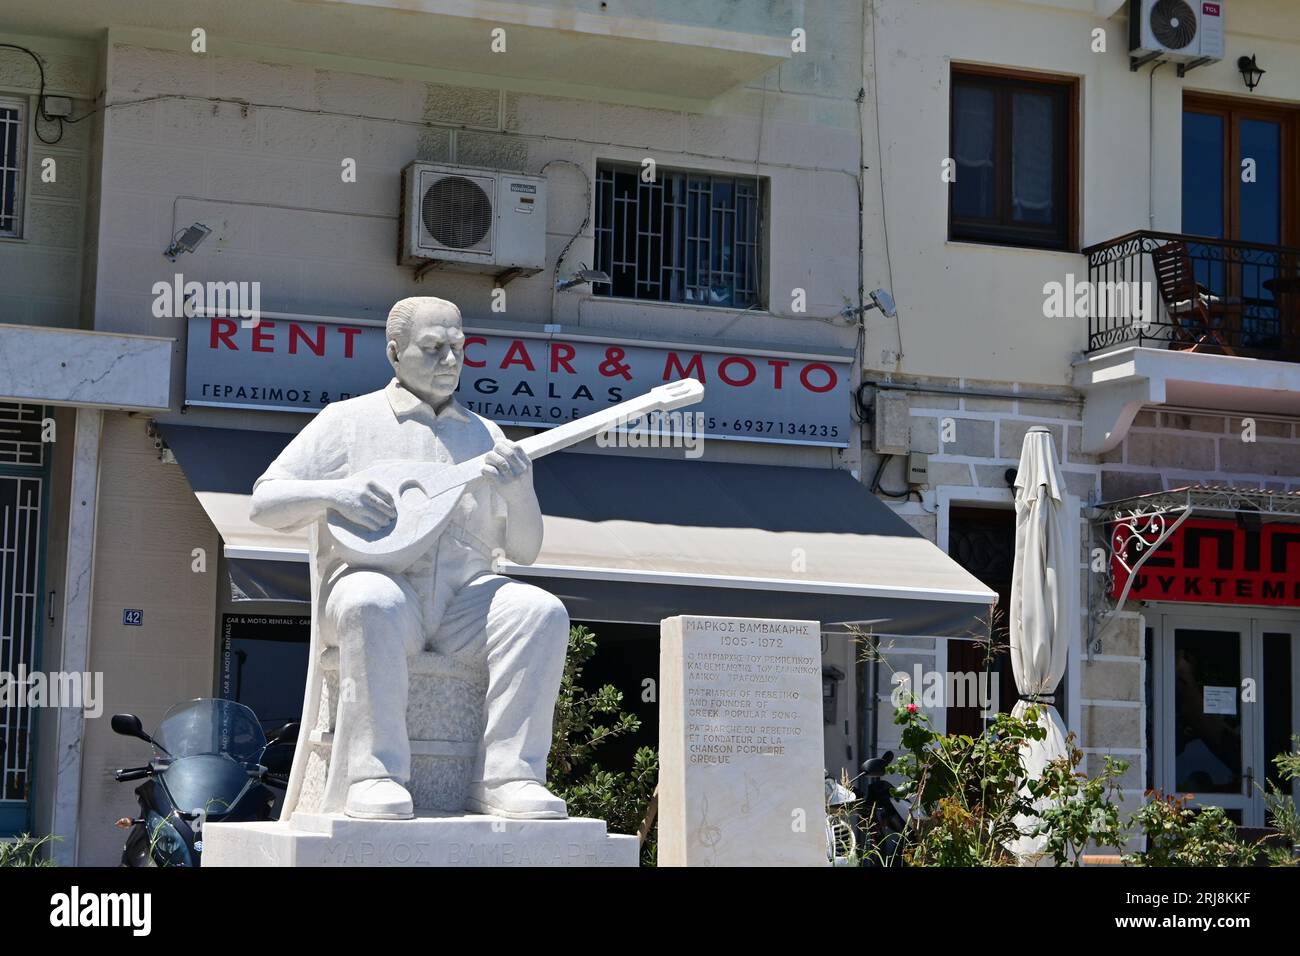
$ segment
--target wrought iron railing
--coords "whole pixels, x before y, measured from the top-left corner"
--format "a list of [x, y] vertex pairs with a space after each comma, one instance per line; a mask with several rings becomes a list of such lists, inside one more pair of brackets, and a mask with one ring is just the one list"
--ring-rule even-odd
[[[1300, 362], [1300, 248], [1233, 241], [1151, 231], [1137, 231], [1083, 249], [1089, 263], [1089, 353], [1123, 344], [1229, 353], [1249, 357]], [[1172, 293], [1161, 285], [1152, 254], [1174, 242], [1185, 244], [1184, 263], [1194, 274], [1198, 289], [1194, 296], [1185, 294], [1171, 301]]]

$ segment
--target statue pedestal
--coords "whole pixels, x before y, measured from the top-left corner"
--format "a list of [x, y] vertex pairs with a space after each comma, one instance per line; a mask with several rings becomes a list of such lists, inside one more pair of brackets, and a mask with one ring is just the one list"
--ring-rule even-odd
[[420, 812], [415, 819], [403, 821], [354, 819], [338, 814], [297, 813], [287, 822], [208, 823], [203, 830], [202, 866], [307, 866], [330, 867], [369, 866], [638, 866], [639, 849], [636, 836], [608, 834], [603, 821], [585, 818], [558, 820], [520, 821], [482, 815]]
[[[487, 679], [486, 671], [477, 671], [437, 652], [425, 651], [408, 658], [409, 678], [407, 726], [411, 749], [411, 777], [407, 784], [416, 811], [457, 812], [464, 808], [483, 731], [483, 705]], [[320, 711], [317, 724], [298, 744], [308, 749], [303, 782], [296, 809], [300, 812], [319, 813], [323, 804], [333, 745], [337, 702], [340, 695], [337, 648], [327, 648], [321, 655], [322, 678]]]

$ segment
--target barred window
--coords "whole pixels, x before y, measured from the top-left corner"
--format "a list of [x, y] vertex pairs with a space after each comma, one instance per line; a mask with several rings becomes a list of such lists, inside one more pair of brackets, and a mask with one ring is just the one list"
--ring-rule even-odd
[[761, 283], [763, 185], [757, 178], [657, 169], [655, 182], [642, 182], [640, 167], [599, 163], [597, 171], [596, 224], [596, 268], [610, 276], [611, 284], [594, 286], [596, 294], [657, 301], [746, 308], [763, 305]]
[[0, 98], [0, 236], [15, 237], [20, 236], [21, 218], [21, 200], [24, 116], [23, 104], [19, 100]]
[[44, 443], [42, 437], [44, 407], [38, 405], [7, 403], [0, 403], [0, 465], [31, 465], [40, 466], [43, 462]]

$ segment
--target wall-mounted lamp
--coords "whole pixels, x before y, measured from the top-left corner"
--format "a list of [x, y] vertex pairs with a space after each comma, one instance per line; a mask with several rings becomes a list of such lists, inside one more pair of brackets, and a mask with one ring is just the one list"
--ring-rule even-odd
[[1262, 77], [1266, 71], [1259, 67], [1256, 61], [1256, 55], [1252, 54], [1251, 56], [1240, 56], [1237, 64], [1248, 90], [1253, 91], [1259, 84]]
[[181, 231], [178, 232], [163, 255], [171, 261], [175, 261], [178, 255], [185, 253], [192, 253], [212, 231], [208, 226], [197, 222]]

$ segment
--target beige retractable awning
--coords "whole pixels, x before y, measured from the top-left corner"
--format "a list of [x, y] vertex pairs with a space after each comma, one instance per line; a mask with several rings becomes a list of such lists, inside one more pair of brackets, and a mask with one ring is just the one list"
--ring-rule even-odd
[[225, 556], [232, 559], [284, 560], [304, 563], [308, 561], [308, 530], [304, 529], [288, 533], [275, 531], [253, 523], [249, 518], [250, 493], [196, 491], [196, 497], [223, 539]]
[[[563, 599], [576, 620], [652, 623], [679, 613], [815, 619], [828, 624], [863, 623], [882, 633], [960, 636], [979, 633], [997, 596], [844, 471], [561, 452], [537, 461], [534, 480], [546, 523], [543, 550], [532, 566], [506, 565], [504, 572], [534, 581]], [[164, 433], [222, 538], [234, 583], [246, 598], [306, 599], [307, 531], [280, 535], [248, 521], [248, 490], [290, 435], [248, 441], [249, 432], [164, 425]]]

